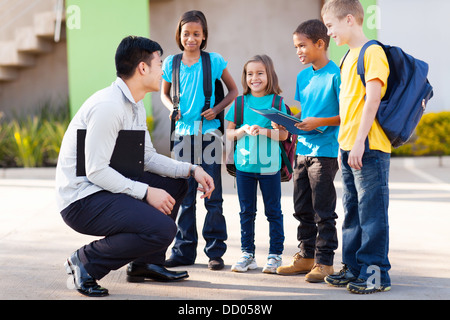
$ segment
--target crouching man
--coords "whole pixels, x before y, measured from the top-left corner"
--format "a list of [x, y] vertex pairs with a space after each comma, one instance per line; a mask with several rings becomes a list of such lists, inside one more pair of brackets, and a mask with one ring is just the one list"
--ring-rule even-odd
[[[214, 189], [214, 181], [198, 166], [173, 160], [156, 152], [146, 127], [146, 113], [142, 100], [147, 93], [159, 90], [162, 74], [161, 61], [162, 49], [158, 43], [146, 38], [130, 36], [123, 39], [118, 48], [115, 57], [117, 77], [111, 86], [99, 91], [86, 100], [72, 120], [66, 132], [62, 143], [56, 171], [57, 203], [65, 223], [76, 231], [85, 234], [104, 237], [79, 248], [65, 262], [66, 271], [74, 277], [75, 288], [81, 293], [88, 296], [108, 296], [108, 290], [96, 283], [112, 270], [116, 270], [129, 263], [127, 270], [127, 279], [132, 282], [150, 279], [161, 281], [174, 281], [189, 277], [186, 271], [170, 271], [163, 267], [166, 251], [175, 236], [177, 229], [175, 221], [179, 207], [187, 191], [187, 178], [193, 176], [200, 185], [199, 190], [204, 192], [202, 198], [209, 197]], [[112, 167], [111, 161], [119, 133], [123, 130], [144, 132], [144, 143], [143, 172], [136, 178], [128, 177]], [[77, 146], [80, 142], [78, 135], [79, 130], [85, 131], [84, 165], [85, 175], [80, 175], [77, 166]], [[121, 158], [126, 160], [129, 155], [123, 154]]]

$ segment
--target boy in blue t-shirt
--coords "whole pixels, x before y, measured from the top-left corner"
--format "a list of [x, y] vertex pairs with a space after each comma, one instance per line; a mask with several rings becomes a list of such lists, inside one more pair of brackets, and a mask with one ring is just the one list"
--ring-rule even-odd
[[301, 112], [297, 116], [303, 121], [296, 126], [305, 132], [299, 135], [296, 152], [297, 156], [294, 171], [294, 217], [300, 222], [297, 234], [300, 250], [294, 257], [294, 261], [289, 266], [282, 266], [277, 269], [278, 274], [288, 275], [306, 273], [305, 280], [311, 282], [322, 282], [325, 276], [334, 273], [333, 264], [334, 252], [338, 246], [336, 224], [337, 214], [335, 213], [336, 201], [336, 193], [334, 185], [334, 180], [338, 167], [337, 159], [339, 147], [337, 140], [340, 120], [339, 113], [339, 101], [340, 71], [336, 64], [328, 59], [327, 50], [330, 39], [324, 24], [318, 20], [310, 20], [301, 24], [293, 34], [293, 39], [301, 64], [313, 64], [298, 74], [295, 98], [301, 103]]

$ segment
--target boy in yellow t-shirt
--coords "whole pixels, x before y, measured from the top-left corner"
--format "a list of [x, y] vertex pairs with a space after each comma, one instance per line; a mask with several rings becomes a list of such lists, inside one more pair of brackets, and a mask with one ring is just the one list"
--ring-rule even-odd
[[334, 286], [346, 286], [351, 293], [370, 293], [390, 290], [391, 281], [388, 272], [390, 265], [388, 257], [389, 237], [388, 214], [389, 190], [388, 183], [391, 145], [375, 117], [381, 100], [386, 91], [389, 67], [385, 53], [380, 46], [370, 46], [364, 56], [366, 86], [364, 86], [357, 72], [357, 61], [362, 46], [368, 41], [363, 31], [364, 10], [359, 0], [329, 0], [322, 9], [322, 17], [330, 35], [339, 46], [347, 44], [350, 50], [342, 66], [341, 73], [340, 110], [341, 125], [338, 139], [341, 151], [341, 164], [343, 187], [343, 201], [345, 216], [342, 229], [343, 245], [342, 249], [344, 268], [337, 274], [326, 276], [325, 281]]

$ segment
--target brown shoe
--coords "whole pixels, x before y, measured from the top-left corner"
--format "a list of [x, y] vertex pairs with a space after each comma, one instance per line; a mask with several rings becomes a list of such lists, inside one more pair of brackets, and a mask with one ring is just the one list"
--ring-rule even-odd
[[305, 280], [312, 283], [323, 282], [325, 277], [329, 275], [334, 273], [333, 265], [329, 266], [321, 264], [315, 264], [312, 270], [305, 276]]
[[297, 252], [294, 256], [294, 260], [290, 265], [286, 266], [281, 266], [277, 268], [277, 274], [284, 275], [290, 275], [309, 273], [314, 265], [314, 259], [308, 259], [304, 258], [298, 253]]

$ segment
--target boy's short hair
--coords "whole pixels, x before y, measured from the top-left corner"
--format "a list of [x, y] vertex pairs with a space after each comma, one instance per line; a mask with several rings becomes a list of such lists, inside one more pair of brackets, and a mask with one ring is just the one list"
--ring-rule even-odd
[[176, 42], [181, 50], [184, 51], [184, 48], [181, 42], [181, 32], [182, 28], [186, 23], [195, 22], [202, 24], [203, 34], [205, 38], [202, 42], [199, 49], [203, 50], [206, 49], [208, 36], [208, 30], [207, 21], [205, 15], [201, 11], [195, 10], [190, 11], [186, 12], [181, 16], [178, 24], [175, 37], [176, 38]]
[[126, 80], [133, 76], [136, 69], [140, 62], [146, 62], [150, 67], [151, 60], [154, 52], [158, 52], [161, 56], [163, 54], [163, 50], [160, 45], [156, 42], [144, 37], [131, 36], [123, 38], [117, 49], [115, 56], [116, 72], [117, 76], [125, 80]]
[[243, 94], [245, 95], [251, 93], [251, 89], [248, 87], [247, 80], [247, 67], [249, 63], [254, 62], [258, 62], [262, 63], [265, 67], [268, 81], [266, 90], [264, 95], [275, 94], [280, 94], [282, 91], [280, 87], [279, 88], [279, 83], [277, 75], [275, 71], [274, 65], [272, 60], [269, 56], [265, 55], [256, 55], [246, 62], [244, 66], [242, 76]]
[[330, 40], [330, 36], [328, 35], [328, 31], [326, 27], [323, 22], [317, 19], [313, 19], [304, 22], [300, 24], [294, 32], [294, 34], [301, 34], [305, 36], [313, 42], [313, 43], [317, 43], [320, 39], [324, 41], [325, 45], [325, 50], [327, 50], [329, 45]]
[[350, 13], [356, 20], [359, 25], [363, 25], [364, 17], [364, 10], [359, 0], [328, 0], [323, 7], [321, 12], [322, 18], [325, 14], [330, 13], [336, 16], [340, 20], [344, 19]]

